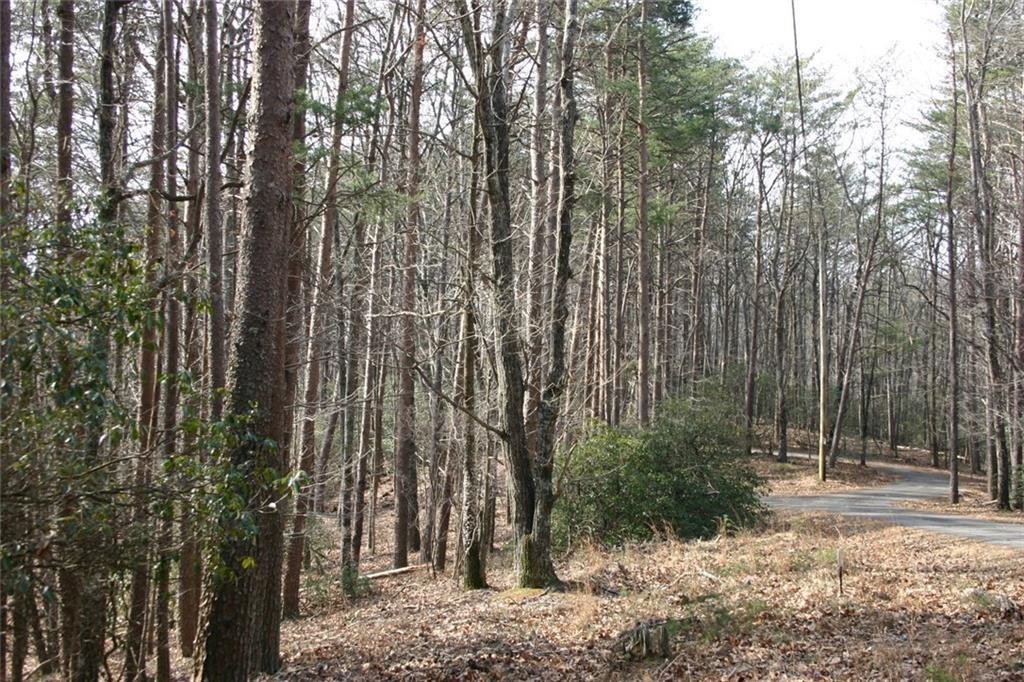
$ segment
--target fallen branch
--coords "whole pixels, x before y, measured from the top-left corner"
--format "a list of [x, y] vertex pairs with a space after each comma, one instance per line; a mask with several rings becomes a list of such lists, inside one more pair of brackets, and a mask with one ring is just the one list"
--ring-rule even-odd
[[698, 572], [700, 575], [714, 582], [721, 582], [722, 580], [720, 577], [710, 572], [703, 569], [699, 569]]
[[362, 576], [368, 580], [372, 580], [406, 573], [431, 566], [431, 563], [422, 563], [424, 564], [413, 565], [400, 568], [392, 569], [369, 574]]

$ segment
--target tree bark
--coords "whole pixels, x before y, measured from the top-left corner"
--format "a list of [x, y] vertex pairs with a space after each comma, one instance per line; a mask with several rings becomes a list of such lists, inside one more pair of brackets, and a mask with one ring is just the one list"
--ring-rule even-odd
[[884, 212], [886, 156], [885, 137], [886, 127], [885, 118], [886, 102], [884, 93], [879, 112], [880, 132], [880, 150], [878, 180], [878, 193], [873, 233], [869, 242], [867, 255], [857, 279], [857, 289], [853, 320], [850, 327], [850, 337], [846, 347], [841, 369], [842, 373], [839, 398], [835, 411], [828, 457], [830, 466], [835, 468], [842, 437], [842, 426], [849, 395], [853, 372], [860, 336], [860, 329], [866, 295], [874, 267], [878, 241], [882, 237]]
[[647, 128], [645, 120], [645, 105], [647, 76], [646, 43], [647, 17], [647, 0], [640, 0], [640, 18], [637, 71], [638, 98], [637, 126], [639, 151], [638, 158], [637, 196], [638, 212], [637, 222], [639, 271], [638, 276], [638, 314], [637, 399], [638, 419], [642, 427], [649, 423], [651, 414], [650, 373], [651, 351], [651, 276], [648, 228], [648, 195], [649, 189], [648, 166]]
[[[148, 524], [145, 492], [151, 477], [153, 434], [158, 403], [157, 370], [157, 319], [160, 302], [160, 293], [157, 288], [159, 254], [164, 217], [160, 197], [164, 181], [165, 164], [153, 163], [150, 168], [147, 218], [145, 236], [146, 287], [149, 294], [148, 311], [150, 319], [143, 328], [139, 362], [140, 392], [137, 425], [139, 432], [139, 455], [134, 476], [134, 495], [133, 524]], [[151, 573], [148, 557], [144, 555], [137, 560], [132, 572], [127, 620], [125, 664], [125, 679], [132, 682], [145, 676], [146, 658], [144, 634]], [[164, 35], [161, 30], [158, 39], [154, 85], [154, 101], [151, 143], [151, 153], [155, 159], [165, 152], [166, 140], [166, 52], [163, 48]]]
[[956, 504], [960, 502], [959, 481], [959, 404], [960, 392], [957, 283], [958, 268], [954, 205], [954, 185], [956, 166], [958, 120], [958, 100], [956, 78], [955, 52], [952, 34], [949, 35], [950, 47], [952, 105], [946, 175], [945, 201], [948, 268], [949, 326], [948, 361], [948, 417], [949, 493], [950, 502]]
[[207, 275], [209, 294], [209, 337], [210, 415], [212, 420], [219, 420], [222, 414], [223, 392], [225, 381], [225, 312], [223, 286], [223, 241], [220, 200], [222, 177], [220, 160], [221, 156], [221, 108], [220, 53], [218, 30], [217, 0], [205, 0], [205, 46], [206, 50], [205, 89], [206, 127], [205, 139], [206, 153], [206, 181], [205, 216], [207, 235]]
[[[209, 611], [197, 654], [197, 679], [246, 681], [254, 670], [253, 643], [264, 642], [261, 659], [277, 658], [279, 632], [274, 613], [260, 613], [268, 598], [280, 598], [281, 526], [275, 491], [263, 483], [264, 472], [284, 470], [279, 443], [285, 431], [282, 386], [284, 299], [288, 254], [288, 235], [280, 226], [289, 224], [292, 163], [291, 144], [294, 80], [293, 63], [294, 11], [291, 3], [261, 0], [255, 5], [253, 97], [249, 123], [254, 142], [246, 171], [247, 186], [239, 259], [238, 317], [227, 374], [228, 414], [248, 417], [240, 443], [228, 453], [232, 465], [244, 473], [238, 490], [257, 523], [255, 536], [237, 527], [222, 540], [216, 554], [220, 570], [215, 572], [208, 595]], [[229, 528], [237, 523], [225, 518]]]
[[407, 193], [409, 201], [405, 227], [403, 266], [402, 313], [400, 317], [399, 381], [396, 433], [395, 472], [395, 502], [396, 506], [392, 565], [395, 569], [408, 565], [408, 553], [411, 546], [414, 551], [418, 548], [418, 537], [412, 503], [415, 493], [416, 442], [415, 407], [417, 272], [419, 217], [420, 209], [418, 199], [420, 176], [420, 108], [424, 73], [423, 53], [426, 40], [425, 27], [425, 0], [419, 0], [416, 7], [407, 142]]
[[476, 259], [479, 247], [478, 205], [479, 169], [479, 121], [474, 131], [469, 197], [469, 214], [461, 321], [461, 336], [459, 368], [459, 398], [463, 407], [462, 423], [463, 458], [462, 463], [462, 493], [461, 562], [464, 586], [468, 589], [482, 589], [487, 585], [485, 564], [483, 560], [481, 518], [479, 503], [480, 485], [475, 424], [471, 416], [476, 413], [476, 364], [478, 341], [474, 305]]
[[[764, 175], [764, 166], [767, 141], [762, 139], [759, 148], [756, 166], [758, 189], [757, 206], [755, 215], [754, 252], [754, 281], [750, 304], [751, 314], [745, 385], [745, 423], [747, 431], [746, 450], [747, 457], [751, 455], [755, 437], [756, 384], [757, 361], [759, 348], [761, 293], [763, 274], [762, 254], [763, 248], [763, 207], [765, 198]], [[784, 454], [779, 461], [786, 461]]]
[[[10, 99], [12, 69], [11, 68], [11, 0], [0, 0], [0, 217], [0, 237], [7, 233], [6, 223], [11, 213], [11, 132], [12, 117]], [[7, 273], [0, 273], [0, 292], [6, 291]]]
[[[338, 225], [337, 186], [339, 181], [341, 140], [343, 131], [342, 109], [347, 89], [353, 19], [351, 0], [346, 12], [345, 28], [342, 35], [340, 51], [340, 62], [332, 137], [331, 158], [328, 174], [317, 269], [314, 276], [310, 331], [305, 355], [304, 408], [300, 437], [299, 468], [308, 478], [297, 499], [287, 553], [287, 566], [284, 580], [282, 614], [286, 619], [299, 616], [299, 587], [305, 547], [305, 531], [306, 517], [310, 511], [315, 483], [315, 430], [320, 390], [322, 341], [325, 330], [327, 296], [330, 291], [333, 246]], [[339, 363], [344, 362], [344, 354], [339, 351]]]

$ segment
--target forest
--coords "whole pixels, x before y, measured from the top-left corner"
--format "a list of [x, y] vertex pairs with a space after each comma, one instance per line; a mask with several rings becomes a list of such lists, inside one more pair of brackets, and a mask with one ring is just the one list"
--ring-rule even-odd
[[792, 25], [791, 49], [763, 66], [724, 56], [695, 25], [703, 0], [0, 0], [0, 496], [0, 680], [497, 679], [1015, 679], [1024, 673], [1024, 100], [1024, 1], [944, 0], [933, 42], [946, 73], [921, 110], [905, 111], [890, 63], [863, 64], [856, 82], [841, 81], [801, 46], [800, 2], [779, 3]]

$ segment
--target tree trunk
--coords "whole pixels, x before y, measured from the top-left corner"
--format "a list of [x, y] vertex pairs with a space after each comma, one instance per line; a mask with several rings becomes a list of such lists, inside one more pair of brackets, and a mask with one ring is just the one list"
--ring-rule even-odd
[[867, 257], [861, 268], [857, 280], [857, 291], [853, 318], [850, 328], [850, 337], [847, 343], [841, 369], [842, 375], [839, 398], [833, 419], [832, 435], [829, 448], [829, 467], [835, 467], [842, 438], [842, 428], [860, 336], [860, 328], [864, 305], [871, 275], [874, 268], [877, 244], [882, 235], [883, 229], [886, 159], [885, 136], [885, 113], [887, 101], [884, 95], [879, 111], [880, 133], [880, 150], [878, 180], [878, 193], [874, 229], [868, 245]]
[[[973, 216], [981, 259], [981, 281], [984, 306], [985, 342], [989, 390], [989, 405], [997, 406], [1002, 404], [1002, 387], [1005, 379], [1000, 358], [1001, 353], [996, 311], [997, 297], [995, 278], [995, 209], [987, 164], [988, 132], [980, 110], [983, 102], [987, 63], [981, 63], [979, 75], [975, 76], [972, 71], [970, 43], [966, 26], [966, 8], [962, 5], [960, 17], [963, 38], [964, 88], [967, 117], [972, 184]], [[993, 430], [997, 473], [996, 500], [1001, 509], [1009, 508], [1009, 460], [1005, 421], [1000, 409], [992, 409]], [[985, 34], [986, 50], [990, 35]]]
[[[154, 163], [150, 168], [148, 206], [145, 237], [146, 285], [149, 293], [148, 310], [152, 322], [144, 325], [139, 360], [140, 392], [137, 425], [139, 432], [139, 453], [134, 478], [134, 495], [133, 521], [136, 525], [147, 523], [146, 492], [151, 476], [153, 436], [158, 401], [157, 372], [157, 317], [160, 301], [157, 283], [161, 228], [163, 223], [160, 194], [164, 180], [164, 164]], [[130, 682], [145, 676], [146, 658], [144, 631], [151, 573], [148, 558], [143, 554], [132, 569], [127, 619], [125, 666], [125, 678]], [[151, 153], [156, 158], [165, 152], [166, 140], [166, 52], [163, 48], [163, 31], [159, 34], [154, 83], [154, 100]]]
[[[175, 278], [167, 291], [164, 327], [164, 372], [168, 379], [165, 383], [163, 410], [163, 457], [166, 462], [177, 454], [177, 411], [179, 399], [179, 384], [180, 278]], [[157, 679], [166, 682], [170, 679], [169, 620], [169, 577], [171, 558], [172, 518], [165, 516], [159, 520], [156, 577], [156, 601]], [[169, 145], [176, 145], [178, 134], [178, 75], [176, 42], [177, 28], [171, 1], [165, 0], [163, 7], [164, 48], [166, 52], [166, 137]], [[165, 268], [175, 267], [182, 252], [182, 230], [176, 201], [168, 200], [167, 207], [165, 254], [164, 258]], [[177, 196], [177, 153], [173, 150], [166, 158], [166, 191], [168, 198]]]
[[361, 420], [354, 496], [346, 493], [352, 486], [351, 462], [343, 462], [343, 491], [339, 506], [342, 519], [342, 542], [341, 553], [343, 581], [355, 577], [360, 558], [364, 519], [364, 502], [367, 479], [372, 467], [373, 482], [373, 493], [370, 519], [369, 548], [373, 552], [373, 544], [377, 482], [379, 473], [375, 453], [379, 450], [380, 422], [375, 420], [382, 403], [378, 395], [378, 383], [383, 384], [383, 361], [378, 368], [374, 360], [380, 350], [379, 335], [380, 320], [379, 316], [382, 249], [378, 227], [374, 234], [368, 288], [365, 288], [365, 300], [367, 305], [365, 354]]
[[546, 235], [549, 215], [547, 189], [549, 182], [545, 157], [544, 127], [543, 123], [547, 97], [548, 50], [549, 46], [548, 31], [550, 8], [550, 0], [538, 0], [536, 7], [537, 40], [536, 69], [534, 76], [533, 113], [531, 128], [530, 156], [530, 236], [527, 319], [529, 358], [526, 414], [528, 434], [531, 444], [536, 442], [537, 410], [541, 396], [540, 377], [540, 354], [542, 347], [542, 327], [544, 292], [547, 273]]
[[539, 411], [540, 443], [534, 457], [534, 475], [536, 490], [536, 507], [532, 532], [522, 538], [517, 548], [519, 584], [523, 586], [537, 586], [557, 582], [550, 556], [551, 528], [551, 513], [554, 501], [553, 474], [556, 428], [566, 382], [565, 327], [568, 316], [567, 293], [570, 270], [573, 207], [575, 202], [575, 166], [573, 144], [577, 113], [574, 83], [575, 64], [574, 57], [575, 42], [578, 32], [576, 0], [566, 0], [565, 5], [559, 85], [562, 97], [562, 117], [560, 129], [560, 148], [558, 210], [555, 259], [555, 277], [552, 299], [550, 337], [550, 363]]
[[476, 281], [475, 274], [480, 232], [478, 205], [480, 140], [479, 122], [475, 125], [471, 159], [469, 202], [469, 217], [466, 241], [466, 257], [461, 322], [459, 370], [459, 397], [463, 410], [461, 417], [463, 449], [461, 490], [462, 496], [461, 554], [459, 562], [462, 568], [463, 585], [468, 589], [480, 589], [486, 587], [486, 569], [483, 558], [479, 501], [480, 485], [475, 423], [471, 416], [476, 414], [476, 363], [478, 342], [474, 304]]
[[[763, 274], [762, 257], [763, 208], [765, 191], [764, 182], [764, 166], [767, 141], [762, 139], [759, 149], [756, 169], [757, 173], [758, 193], [755, 221], [754, 247], [754, 282], [751, 297], [751, 317], [745, 386], [745, 423], [747, 431], [746, 451], [747, 457], [751, 455], [755, 437], [756, 377], [760, 326], [760, 298]], [[779, 460], [785, 462], [784, 454]]]
[[280, 594], [281, 522], [274, 493], [261, 480], [266, 469], [284, 470], [280, 446], [266, 446], [268, 439], [280, 443], [285, 430], [282, 380], [284, 299], [289, 241], [282, 227], [290, 219], [292, 162], [291, 147], [294, 78], [293, 67], [293, 8], [291, 3], [260, 0], [255, 7], [253, 97], [250, 122], [254, 142], [246, 173], [249, 190], [246, 198], [239, 258], [238, 317], [227, 374], [228, 411], [233, 415], [247, 415], [246, 432], [255, 438], [243, 438], [229, 453], [232, 466], [249, 470], [238, 489], [258, 524], [255, 536], [244, 531], [226, 536], [217, 550], [222, 571], [214, 575], [208, 595], [209, 610], [197, 658], [197, 678], [207, 680], [247, 680], [254, 671], [252, 644], [263, 641], [262, 660], [277, 659], [279, 631], [275, 612], [261, 612], [268, 596], [276, 601]]
[[[6, 222], [11, 213], [11, 133], [12, 117], [10, 99], [12, 69], [11, 64], [11, 0], [0, 0], [0, 216], [4, 216], [0, 224], [0, 238], [7, 233]], [[0, 273], [0, 293], [5, 292], [8, 272]]]
[[[346, 9], [345, 29], [341, 38], [340, 62], [332, 137], [331, 158], [329, 167], [317, 271], [314, 278], [310, 328], [305, 360], [304, 409], [300, 438], [299, 469], [309, 477], [298, 496], [287, 553], [287, 566], [283, 585], [282, 614], [286, 619], [299, 616], [299, 586], [305, 548], [305, 531], [306, 517], [311, 509], [315, 482], [315, 429], [320, 390], [322, 341], [325, 331], [327, 297], [330, 291], [333, 246], [338, 225], [337, 186], [339, 181], [341, 140], [343, 131], [342, 110], [347, 89], [353, 19], [352, 7]], [[344, 354], [339, 350], [339, 363], [344, 362]], [[341, 287], [340, 278], [336, 285]]]
[[409, 548], [417, 550], [418, 538], [412, 505], [416, 483], [415, 474], [416, 458], [415, 417], [416, 326], [419, 211], [418, 199], [420, 166], [419, 155], [420, 131], [420, 106], [424, 72], [423, 53], [426, 39], [425, 30], [425, 0], [418, 0], [416, 11], [407, 142], [407, 192], [409, 199], [405, 230], [402, 307], [404, 312], [400, 318], [399, 381], [398, 404], [396, 428], [395, 485], [395, 535], [392, 564], [395, 569], [407, 566]]
[[646, 54], [647, 0], [640, 0], [640, 18], [637, 71], [638, 97], [637, 127], [639, 151], [638, 159], [637, 196], [638, 215], [637, 219], [638, 249], [638, 316], [637, 397], [638, 420], [641, 426], [646, 426], [650, 420], [651, 411], [650, 376], [651, 348], [651, 276], [648, 228], [648, 193], [649, 189], [648, 166], [647, 129], [645, 118], [645, 105], [647, 74]]
[[221, 174], [221, 104], [220, 59], [218, 29], [217, 0], [205, 0], [205, 38], [206, 56], [205, 87], [206, 129], [206, 181], [205, 216], [207, 235], [207, 274], [209, 294], [209, 335], [210, 415], [212, 420], [217, 420], [221, 417], [225, 379], [225, 319], [223, 285], [223, 239], [220, 208]]

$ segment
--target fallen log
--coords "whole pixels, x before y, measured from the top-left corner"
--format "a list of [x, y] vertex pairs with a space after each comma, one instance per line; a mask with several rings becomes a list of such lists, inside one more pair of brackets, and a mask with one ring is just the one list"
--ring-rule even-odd
[[424, 563], [422, 564], [414, 565], [367, 574], [362, 577], [368, 580], [371, 580], [393, 576], [402, 574], [429, 567], [431, 563]]

